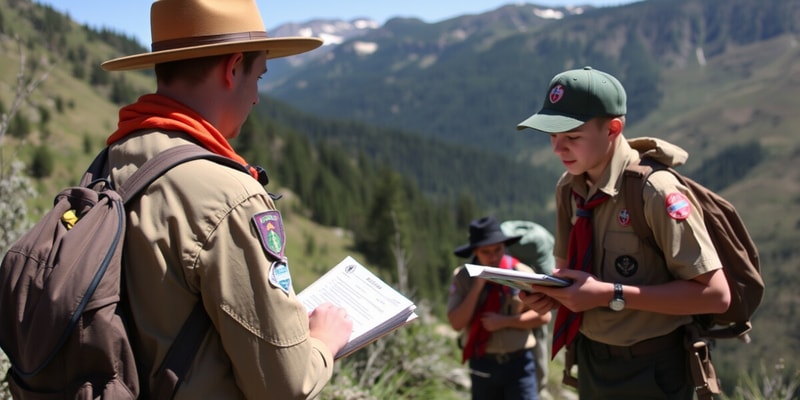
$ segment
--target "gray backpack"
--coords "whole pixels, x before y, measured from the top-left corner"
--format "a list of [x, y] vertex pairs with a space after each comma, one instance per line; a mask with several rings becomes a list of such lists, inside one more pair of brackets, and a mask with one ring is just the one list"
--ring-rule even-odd
[[[536, 273], [551, 274], [555, 266], [555, 259], [553, 253], [554, 237], [546, 228], [532, 221], [520, 220], [508, 220], [501, 223], [501, 229], [506, 236], [522, 236], [519, 242], [507, 248], [507, 253], [534, 269]], [[538, 387], [540, 391], [547, 388], [547, 379], [549, 372], [550, 353], [548, 324], [532, 330], [538, 343], [533, 350], [536, 367]]]
[[149, 160], [116, 190], [107, 177], [107, 147], [99, 154], [84, 175], [79, 186], [66, 188], [55, 197], [53, 209], [12, 245], [0, 265], [0, 345], [12, 364], [6, 377], [14, 399], [81, 398], [135, 399], [141, 396], [162, 399], [172, 398], [210, 326], [210, 321], [199, 300], [158, 372], [155, 393], [141, 393], [137, 367], [125, 321], [126, 307], [121, 282], [122, 252], [126, 226], [125, 204], [136, 198], [141, 191], [170, 168], [187, 161], [204, 158], [247, 172], [242, 165], [230, 159], [211, 153], [197, 145], [185, 145], [169, 149]]

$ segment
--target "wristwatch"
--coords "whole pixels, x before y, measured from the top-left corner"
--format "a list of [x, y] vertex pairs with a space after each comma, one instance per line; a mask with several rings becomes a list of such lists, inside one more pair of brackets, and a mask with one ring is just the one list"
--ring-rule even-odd
[[609, 303], [609, 308], [614, 311], [622, 311], [625, 307], [625, 301], [623, 297], [622, 284], [618, 283], [614, 283], [614, 295], [613, 299]]

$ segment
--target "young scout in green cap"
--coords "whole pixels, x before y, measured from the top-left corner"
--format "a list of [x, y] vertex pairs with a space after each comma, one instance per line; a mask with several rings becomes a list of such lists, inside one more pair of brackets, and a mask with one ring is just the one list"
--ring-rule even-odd
[[156, 383], [153, 378], [181, 327], [198, 301], [213, 322], [185, 378], [176, 391], [174, 399], [301, 399], [317, 397], [333, 375], [334, 356], [348, 340], [353, 328], [343, 309], [325, 303], [310, 313], [295, 297], [285, 246], [286, 237], [281, 215], [264, 186], [267, 182], [264, 171], [249, 165], [228, 142], [237, 135], [251, 109], [259, 100], [258, 82], [266, 72], [266, 60], [301, 53], [320, 47], [322, 40], [304, 37], [268, 38], [255, 0], [158, 0], [151, 5], [152, 51], [106, 61], [101, 67], [111, 71], [154, 68], [158, 89], [121, 109], [117, 131], [107, 139], [112, 180], [120, 185], [148, 159], [169, 148], [193, 143], [245, 165], [242, 172], [204, 159], [179, 164], [152, 183], [134, 203], [126, 206], [128, 221], [123, 259], [125, 289], [130, 300], [135, 351], [144, 393], [151, 392]]
[[[520, 295], [531, 309], [542, 311], [558, 308], [553, 335], [553, 356], [565, 345], [577, 359], [579, 396], [585, 399], [692, 399], [694, 389], [690, 383], [683, 343], [683, 326], [691, 322], [693, 314], [725, 312], [730, 302], [730, 292], [719, 260], [706, 230], [698, 204], [690, 192], [670, 172], [662, 171], [650, 175], [643, 193], [643, 204], [626, 204], [622, 188], [626, 183], [622, 173], [628, 164], [639, 160], [639, 153], [630, 147], [623, 135], [626, 110], [626, 93], [619, 80], [606, 73], [587, 67], [559, 73], [550, 81], [541, 110], [518, 125], [518, 129], [531, 129], [550, 135], [553, 150], [566, 169], [556, 188], [557, 219], [554, 250], [556, 261], [555, 275], [573, 280], [574, 284], [565, 288], [536, 287], [536, 293]], [[629, 207], [642, 207], [661, 252], [640, 242], [631, 225]]]

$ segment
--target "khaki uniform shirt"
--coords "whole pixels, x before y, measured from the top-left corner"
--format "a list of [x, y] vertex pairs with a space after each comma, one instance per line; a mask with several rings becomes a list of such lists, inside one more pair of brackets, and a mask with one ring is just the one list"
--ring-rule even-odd
[[[660, 171], [651, 175], [644, 189], [644, 214], [658, 244], [663, 251], [663, 256], [637, 236], [631, 223], [628, 208], [642, 206], [626, 204], [621, 188], [624, 170], [630, 162], [638, 159], [639, 155], [623, 138], [619, 142], [609, 166], [600, 181], [590, 188], [582, 177], [565, 174], [557, 184], [557, 222], [554, 254], [566, 260], [570, 231], [576, 219], [574, 198], [561, 199], [562, 187], [570, 184], [583, 198], [590, 198], [598, 189], [611, 197], [593, 210], [594, 254], [594, 273], [600, 280], [638, 286], [662, 284], [677, 279], [687, 280], [722, 267], [704, 224], [701, 209], [692, 194], [669, 171]], [[691, 315], [670, 315], [633, 310], [613, 311], [605, 306], [585, 311], [580, 331], [590, 339], [611, 345], [628, 346], [646, 339], [664, 335], [691, 321]], [[671, 218], [666, 209], [667, 196], [674, 193], [681, 193], [690, 201], [691, 213], [686, 220], [678, 220]]]
[[[134, 345], [135, 354], [150, 371], [150, 382], [182, 325], [200, 297], [214, 326], [206, 336], [187, 376], [177, 392], [176, 399], [279, 399], [308, 398], [316, 396], [332, 376], [333, 356], [323, 343], [309, 336], [308, 315], [303, 305], [296, 300], [293, 289], [284, 290], [270, 278], [272, 258], [265, 252], [251, 218], [256, 214], [276, 208], [264, 187], [249, 175], [208, 160], [194, 160], [175, 167], [146, 188], [138, 201], [129, 204], [124, 259], [124, 276], [139, 340]], [[113, 180], [120, 184], [148, 159], [167, 148], [192, 142], [184, 133], [139, 132], [111, 146], [110, 158]]]
[[[531, 329], [503, 328], [492, 333], [486, 347], [486, 354], [502, 354], [532, 348], [536, 345], [536, 339]], [[462, 302], [469, 291], [474, 280], [468, 273], [462, 264], [454, 270], [453, 280], [448, 298], [448, 311], [452, 310]], [[511, 315], [520, 314], [526, 310], [518, 295], [506, 296], [501, 307], [500, 313]], [[460, 332], [460, 343], [462, 347], [466, 343], [470, 325]], [[513, 269], [525, 272], [534, 272], [532, 268], [522, 263], [517, 263]], [[475, 310], [479, 309], [485, 296], [482, 295]]]

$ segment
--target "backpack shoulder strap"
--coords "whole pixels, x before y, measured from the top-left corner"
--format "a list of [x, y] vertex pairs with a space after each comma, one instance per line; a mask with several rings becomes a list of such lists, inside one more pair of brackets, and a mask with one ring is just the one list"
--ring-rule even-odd
[[170, 347], [162, 364], [155, 375], [154, 394], [154, 399], [173, 399], [181, 383], [191, 366], [196, 354], [212, 323], [203, 306], [202, 301], [198, 301]]
[[125, 203], [136, 197], [141, 191], [156, 179], [172, 168], [185, 162], [200, 159], [207, 159], [247, 173], [246, 167], [232, 159], [213, 153], [199, 146], [190, 144], [170, 148], [165, 150], [146, 162], [129, 177], [124, 184], [117, 188], [117, 192], [121, 195]]
[[[154, 390], [155, 398], [169, 399], [173, 398], [183, 378], [187, 373], [202, 342], [211, 325], [211, 321], [204, 309], [202, 301], [198, 301], [176, 337], [156, 375]], [[246, 167], [231, 159], [211, 152], [197, 145], [190, 144], [175, 147], [165, 150], [146, 162], [129, 177], [127, 181], [116, 190], [126, 203], [133, 199], [145, 188], [155, 180], [173, 167], [188, 161], [200, 159], [208, 159], [217, 163], [248, 173]], [[108, 147], [96, 159], [90, 167], [88, 173], [101, 174], [95, 176], [107, 176], [106, 166]]]
[[623, 196], [631, 218], [631, 223], [634, 230], [639, 237], [654, 248], [659, 249], [654, 237], [652, 230], [647, 222], [644, 214], [643, 199], [643, 191], [648, 178], [654, 172], [661, 170], [671, 170], [670, 168], [654, 160], [647, 158], [642, 158], [637, 162], [628, 165], [624, 172], [624, 181], [622, 185]]

